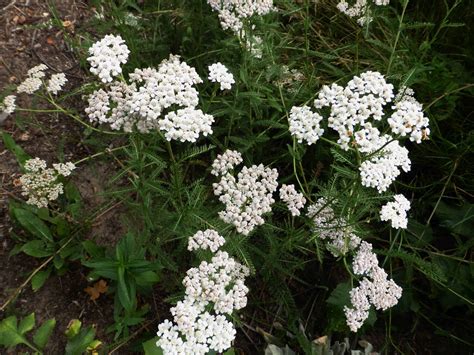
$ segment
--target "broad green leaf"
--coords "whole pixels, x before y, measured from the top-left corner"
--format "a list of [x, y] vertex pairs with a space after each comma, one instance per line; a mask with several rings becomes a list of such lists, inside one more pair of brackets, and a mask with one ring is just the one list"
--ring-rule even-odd
[[7, 347], [13, 347], [19, 344], [26, 343], [27, 341], [24, 336], [20, 334], [17, 328], [17, 320], [16, 316], [10, 316], [0, 322], [0, 345]]
[[43, 240], [34, 240], [26, 243], [21, 247], [21, 251], [30, 256], [37, 257], [37, 258], [46, 257], [51, 255], [55, 252], [49, 248], [48, 247]]
[[144, 354], [147, 355], [163, 355], [163, 352], [156, 344], [159, 338], [157, 337], [155, 337], [147, 341], [142, 344], [144, 350]]
[[40, 271], [34, 275], [32, 279], [31, 280], [31, 285], [34, 292], [35, 290], [35, 292], [44, 285], [45, 282], [48, 278], [51, 272], [51, 269], [49, 268], [46, 270]]
[[19, 333], [23, 335], [34, 328], [35, 324], [35, 315], [36, 314], [32, 313], [31, 314], [21, 320], [18, 326], [18, 329]]
[[130, 311], [133, 309], [135, 301], [135, 295], [131, 283], [131, 279], [126, 282], [125, 277], [125, 270], [121, 265], [118, 269], [118, 283], [117, 290], [119, 299], [121, 303], [125, 310]]
[[5, 132], [1, 132], [1, 137], [7, 149], [14, 154], [17, 160], [22, 167], [24, 166], [25, 162], [31, 158], [21, 147], [22, 146], [17, 145], [12, 136]]
[[46, 345], [53, 331], [56, 324], [56, 320], [54, 318], [46, 321], [38, 328], [33, 338], [34, 343], [41, 349], [43, 349]]
[[88, 328], [79, 330], [79, 333], [72, 337], [67, 343], [65, 350], [65, 355], [81, 355], [85, 352], [87, 348], [94, 340], [95, 335], [95, 331], [92, 327], [88, 327]]
[[49, 229], [45, 223], [40, 219], [36, 215], [29, 211], [21, 208], [14, 208], [13, 213], [15, 217], [22, 226], [29, 232], [35, 236], [39, 237], [53, 243], [53, 238], [51, 233]]
[[159, 281], [159, 277], [158, 276], [155, 272], [151, 271], [146, 271], [142, 273], [141, 273], [135, 277], [137, 284], [141, 286], [151, 285]]

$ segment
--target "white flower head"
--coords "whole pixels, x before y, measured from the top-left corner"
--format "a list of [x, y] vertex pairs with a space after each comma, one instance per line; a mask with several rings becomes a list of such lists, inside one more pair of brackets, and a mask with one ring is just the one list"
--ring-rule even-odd
[[121, 65], [127, 62], [130, 51], [121, 36], [107, 35], [99, 41], [94, 43], [89, 49], [90, 56], [87, 59], [91, 66], [90, 71], [101, 79], [102, 82], [107, 83], [112, 82], [113, 78], [114, 77], [122, 73]]
[[395, 201], [389, 202], [382, 207], [380, 213], [380, 219], [383, 221], [391, 221], [392, 228], [401, 229], [399, 228], [406, 229], [408, 224], [407, 211], [411, 208], [410, 203], [403, 195], [399, 194], [394, 196]]
[[300, 216], [300, 210], [305, 206], [306, 200], [303, 194], [297, 192], [293, 184], [289, 185], [283, 184], [280, 189], [279, 193], [280, 195], [280, 199], [287, 204], [288, 208], [293, 216]]
[[53, 164], [54, 169], [48, 168], [46, 162], [38, 158], [26, 160], [24, 167], [26, 171], [19, 179], [23, 195], [28, 197], [27, 204], [34, 205], [40, 208], [48, 206], [49, 202], [57, 199], [63, 192], [63, 184], [57, 180], [59, 175], [65, 176], [69, 176], [75, 168], [74, 164], [69, 162], [64, 164]]
[[321, 128], [320, 123], [323, 118], [319, 113], [313, 112], [311, 110], [308, 106], [297, 107], [296, 106], [291, 108], [290, 114], [288, 119], [289, 121], [289, 130], [291, 135], [295, 136], [299, 143], [303, 143], [304, 140], [309, 145], [311, 145], [318, 141], [324, 132], [324, 129]]
[[61, 91], [63, 87], [66, 83], [67, 79], [64, 73], [56, 73], [58, 74], [53, 74], [49, 80], [46, 89], [47, 91], [55, 95], [60, 91]]
[[3, 103], [0, 103], [0, 112], [4, 112], [7, 114], [11, 114], [15, 111], [16, 107], [16, 102], [15, 104], [16, 98], [16, 96], [14, 95], [9, 95], [4, 98]]
[[225, 238], [219, 235], [217, 231], [210, 229], [203, 231], [199, 231], [189, 238], [188, 243], [188, 250], [190, 251], [200, 249], [208, 249], [215, 253], [219, 248], [225, 244]]
[[224, 222], [233, 224], [239, 233], [247, 235], [256, 227], [264, 223], [263, 215], [271, 211], [271, 206], [275, 201], [272, 195], [276, 191], [278, 184], [277, 180], [278, 174], [277, 170], [265, 167], [262, 164], [249, 167], [245, 167], [238, 173], [236, 179], [232, 174], [228, 173], [224, 174], [219, 182], [213, 184], [214, 193], [219, 199], [226, 206], [225, 210], [219, 212], [219, 216]]
[[209, 71], [209, 77], [208, 77], [211, 82], [216, 82], [220, 84], [220, 90], [230, 90], [235, 81], [233, 76], [224, 65], [219, 62], [213, 64], [208, 67]]

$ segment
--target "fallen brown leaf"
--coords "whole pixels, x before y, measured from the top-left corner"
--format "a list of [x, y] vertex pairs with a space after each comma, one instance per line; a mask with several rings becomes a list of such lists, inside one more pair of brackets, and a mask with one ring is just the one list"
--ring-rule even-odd
[[90, 286], [84, 289], [84, 291], [90, 295], [90, 300], [95, 300], [99, 298], [101, 294], [106, 292], [108, 288], [106, 281], [101, 279], [102, 280], [97, 281], [92, 287]]

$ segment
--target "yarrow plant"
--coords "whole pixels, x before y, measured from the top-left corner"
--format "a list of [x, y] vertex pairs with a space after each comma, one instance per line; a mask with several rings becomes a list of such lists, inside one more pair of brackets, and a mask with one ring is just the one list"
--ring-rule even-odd
[[238, 232], [247, 235], [256, 227], [264, 223], [263, 215], [271, 211], [271, 206], [275, 201], [272, 194], [277, 190], [278, 184], [277, 180], [278, 174], [277, 170], [266, 167], [261, 164], [248, 167], [243, 167], [236, 177], [228, 171], [227, 167], [233, 167], [236, 163], [240, 161], [238, 152], [233, 151], [219, 156], [213, 163], [214, 171], [221, 176], [219, 182], [213, 184], [214, 194], [219, 197], [219, 201], [225, 204], [225, 210], [219, 212], [219, 216], [222, 220], [235, 226]]
[[251, 18], [252, 16], [257, 15], [261, 16], [269, 13], [274, 10], [273, 0], [251, 0], [247, 1], [235, 0], [206, 0], [213, 10], [218, 12], [218, 16], [222, 27], [225, 30], [229, 29], [238, 34], [242, 31], [245, 21]]
[[236, 329], [226, 316], [246, 306], [248, 289], [244, 283], [245, 279], [249, 274], [249, 269], [232, 258], [225, 252], [218, 249], [224, 244], [225, 240], [217, 231], [209, 229], [205, 231], [199, 231], [189, 239], [188, 250], [209, 249], [215, 253], [210, 262], [202, 261], [198, 267], [189, 269], [183, 281], [185, 288], [185, 298], [172, 308], [173, 321], [166, 320], [159, 325], [157, 334], [159, 338], [156, 345], [161, 348], [165, 354], [206, 354], [210, 351], [222, 352], [230, 348], [236, 334]]
[[[199, 93], [194, 86], [202, 81], [195, 69], [180, 60], [179, 56], [171, 55], [168, 59], [162, 61], [157, 68], [136, 69], [130, 74], [128, 84], [123, 78], [112, 82], [112, 77], [107, 76], [107, 82], [111, 82], [103, 89], [98, 89], [88, 97], [88, 106], [85, 111], [92, 122], [107, 123], [112, 129], [131, 132], [135, 129], [143, 133], [148, 133], [154, 131], [163, 131], [167, 141], [176, 140], [183, 142], [194, 142], [202, 135], [206, 136], [212, 133], [213, 116], [204, 113], [196, 107], [199, 102]], [[94, 66], [108, 68], [110, 67], [102, 62], [109, 58], [94, 54], [89, 59]], [[126, 62], [128, 50], [122, 47], [127, 45], [120, 41], [120, 50], [116, 49], [121, 53], [120, 60], [114, 62], [116, 66]], [[114, 72], [119, 72], [117, 68]]]
[[235, 81], [233, 76], [224, 65], [219, 62], [213, 64], [209, 66], [209, 80], [212, 82], [216, 82], [220, 84], [220, 90], [230, 90]]
[[57, 180], [61, 176], [66, 177], [70, 175], [75, 168], [74, 164], [70, 162], [53, 164], [53, 168], [48, 168], [46, 162], [39, 158], [34, 158], [26, 161], [24, 166], [25, 172], [19, 179], [18, 184], [21, 186], [23, 195], [28, 197], [27, 204], [33, 205], [40, 208], [47, 207], [49, 203], [56, 200], [63, 192], [63, 183]]
[[357, 0], [351, 5], [347, 0], [342, 0], [338, 3], [337, 7], [339, 10], [348, 16], [356, 18], [359, 25], [363, 26], [369, 23], [373, 20], [371, 13], [370, 5], [368, 5], [372, 3], [378, 6], [383, 6], [389, 4], [390, 0]]

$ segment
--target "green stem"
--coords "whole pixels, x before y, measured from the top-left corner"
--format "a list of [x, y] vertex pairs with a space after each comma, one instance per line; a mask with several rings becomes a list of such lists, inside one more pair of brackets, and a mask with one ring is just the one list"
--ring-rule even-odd
[[402, 30], [403, 23], [405, 14], [409, 1], [410, 0], [405, 0], [403, 6], [403, 8], [399, 23], [399, 25], [397, 33], [395, 40], [390, 57], [387, 70], [386, 75], [389, 75], [394, 58], [396, 50], [400, 37]]

